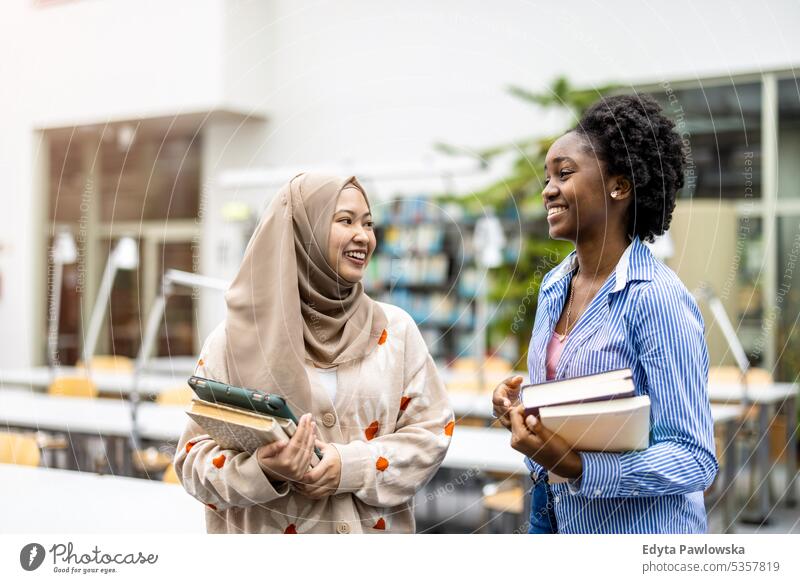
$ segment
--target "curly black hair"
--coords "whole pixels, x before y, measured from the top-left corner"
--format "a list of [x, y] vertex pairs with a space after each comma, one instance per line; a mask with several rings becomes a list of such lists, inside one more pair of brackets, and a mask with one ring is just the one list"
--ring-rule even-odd
[[633, 201], [629, 217], [628, 234], [631, 239], [635, 236], [651, 242], [669, 228], [676, 201], [676, 192], [684, 185], [684, 167], [685, 161], [680, 138], [672, 121], [664, 115], [660, 106], [653, 98], [645, 95], [621, 95], [603, 98], [586, 110], [577, 125], [572, 131], [584, 137], [595, 156], [605, 164], [606, 171], [611, 175], [621, 175], [630, 179], [633, 189]]

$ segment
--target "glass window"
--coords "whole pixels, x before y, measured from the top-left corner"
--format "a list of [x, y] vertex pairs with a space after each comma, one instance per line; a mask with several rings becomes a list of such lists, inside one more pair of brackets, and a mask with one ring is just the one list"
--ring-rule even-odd
[[776, 297], [776, 306], [778, 310], [778, 320], [776, 340], [777, 379], [786, 381], [795, 380], [800, 372], [800, 310], [800, 216], [785, 216], [778, 219], [778, 261]]
[[760, 196], [761, 175], [761, 86], [758, 82], [716, 86], [675, 89], [665, 83], [661, 90], [651, 94], [676, 123], [676, 128], [683, 140], [687, 164], [685, 185], [679, 196], [720, 199], [743, 199]]
[[101, 221], [128, 221], [195, 218], [198, 211], [200, 171], [200, 150], [198, 140], [187, 136], [140, 135], [131, 134], [128, 145], [123, 148], [118, 140], [103, 140], [101, 152]]
[[87, 180], [83, 171], [83, 147], [80, 141], [68, 138], [51, 137], [49, 141], [49, 184], [50, 212], [49, 217], [51, 222], [68, 223], [78, 223], [82, 212], [88, 213], [88, 206], [81, 206], [82, 194], [87, 186]]
[[[173, 292], [167, 300], [163, 322], [158, 335], [154, 356], [195, 355], [195, 306], [192, 289], [181, 286], [174, 286]], [[188, 272], [193, 272], [193, 255], [194, 251], [192, 242], [171, 242], [161, 245], [159, 279], [163, 278], [163, 273], [170, 269], [176, 269]]]
[[739, 318], [737, 334], [753, 365], [760, 365], [764, 358], [763, 298], [764, 256], [762, 222], [761, 217], [745, 216], [739, 218], [736, 248], [736, 257], [739, 264], [737, 287], [737, 303]]
[[778, 198], [800, 198], [800, 166], [797, 162], [800, 158], [800, 83], [794, 79], [779, 80], [778, 89], [779, 97], [778, 176]]

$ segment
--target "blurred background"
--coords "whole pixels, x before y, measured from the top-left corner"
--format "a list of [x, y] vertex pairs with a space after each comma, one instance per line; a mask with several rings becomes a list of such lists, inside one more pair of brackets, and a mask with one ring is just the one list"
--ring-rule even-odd
[[[259, 216], [279, 187], [301, 170], [357, 174], [370, 194], [376, 213], [379, 246], [364, 283], [372, 296], [401, 306], [416, 319], [452, 393], [463, 438], [438, 477], [418, 497], [419, 522], [427, 531], [515, 531], [525, 522], [524, 469], [514, 456], [503, 461], [489, 443], [508, 451], [507, 438], [490, 426], [488, 395], [498, 380], [524, 367], [540, 279], [571, 250], [571, 245], [549, 240], [541, 199], [543, 158], [550, 142], [574, 124], [583, 109], [604, 94], [635, 92], [654, 96], [677, 123], [689, 165], [669, 233], [652, 248], [698, 296], [707, 329], [721, 458], [730, 469], [707, 495], [714, 531], [796, 532], [797, 382], [800, 371], [800, 284], [795, 280], [800, 254], [800, 42], [796, 33], [800, 12], [797, 2], [572, 3], [447, 1], [428, 3], [193, 0], [6, 0], [0, 9], [0, 171], [3, 177], [0, 241], [0, 421], [7, 461], [20, 461], [29, 450], [31, 465], [120, 476], [109, 497], [163, 477], [185, 418], [186, 378], [193, 371], [203, 339], [226, 314], [222, 290], [235, 272]], [[123, 530], [184, 528], [183, 516], [151, 522], [140, 514], [119, 520]], [[198, 503], [159, 486], [169, 509], [188, 503], [203, 525]], [[44, 487], [42, 474], [19, 474], [20, 487]], [[92, 521], [84, 516], [68, 524], [88, 528]], [[52, 523], [44, 519], [29, 527], [45, 531]]]

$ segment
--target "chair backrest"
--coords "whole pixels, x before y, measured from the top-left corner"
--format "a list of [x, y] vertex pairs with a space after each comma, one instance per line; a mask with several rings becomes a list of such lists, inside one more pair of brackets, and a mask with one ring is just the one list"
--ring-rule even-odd
[[40, 452], [36, 441], [34, 437], [12, 432], [0, 432], [0, 463], [5, 463], [32, 466], [38, 466], [40, 462]]
[[170, 463], [166, 468], [163, 474], [162, 481], [166, 483], [176, 484], [180, 484], [177, 474], [172, 463]]
[[[130, 357], [119, 355], [96, 355], [91, 358], [91, 366], [92, 370], [100, 370], [110, 372], [117, 372], [132, 373], [134, 370], [134, 362]], [[76, 368], [85, 368], [83, 361], [79, 360], [76, 364]]]
[[188, 405], [191, 403], [194, 393], [188, 385], [184, 385], [163, 391], [155, 398], [158, 405]]
[[93, 381], [86, 377], [59, 377], [52, 382], [48, 388], [48, 394], [55, 396], [62, 396], [92, 398], [97, 397], [98, 393], [98, 389]]

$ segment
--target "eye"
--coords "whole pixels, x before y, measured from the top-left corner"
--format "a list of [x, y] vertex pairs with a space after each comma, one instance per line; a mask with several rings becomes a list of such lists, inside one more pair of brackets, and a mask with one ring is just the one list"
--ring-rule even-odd
[[562, 179], [566, 176], [567, 176], [573, 173], [574, 172], [568, 169], [562, 169], [559, 174]]
[[350, 218], [344, 217], [342, 218], [340, 218], [337, 222], [348, 224], [351, 224], [352, 222]]

